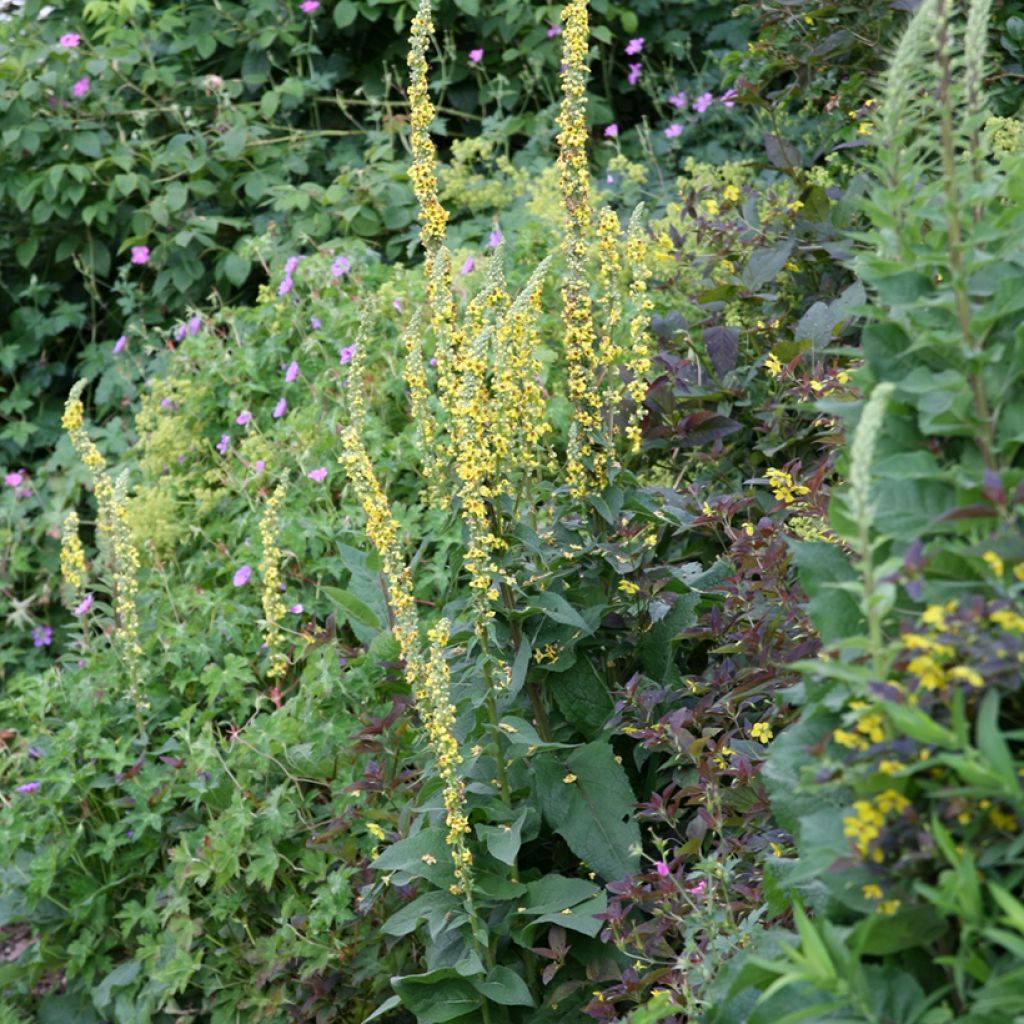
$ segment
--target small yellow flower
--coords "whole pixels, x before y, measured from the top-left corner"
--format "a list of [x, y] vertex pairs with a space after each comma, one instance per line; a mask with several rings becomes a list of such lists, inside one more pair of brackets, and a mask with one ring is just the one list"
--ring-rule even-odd
[[778, 357], [773, 353], [769, 353], [764, 364], [766, 370], [774, 377], [780, 377], [783, 371], [783, 367]]
[[705, 211], [711, 216], [718, 216], [720, 211], [717, 200], [710, 198], [705, 201]]
[[383, 841], [386, 837], [384, 829], [376, 823], [372, 822], [367, 822], [366, 827], [367, 831], [378, 840]]
[[630, 595], [638, 593], [640, 589], [639, 585], [631, 581], [623, 579], [618, 583], [618, 590]]
[[752, 537], [755, 532], [754, 526], [749, 523], [743, 524], [743, 529], [747, 536]]
[[782, 846], [778, 843], [770, 840], [769, 845], [774, 856], [781, 858], [783, 855], [783, 850]]
[[982, 557], [996, 576], [1001, 578], [1004, 574], [1005, 566], [1002, 558], [995, 551], [987, 551], [983, 553]]
[[882, 900], [884, 896], [883, 891], [879, 885], [875, 883], [869, 883], [862, 886], [862, 893], [866, 899], [875, 900]]
[[[863, 135], [867, 135], [871, 134], [874, 125], [869, 121], [862, 121], [858, 127], [858, 134]], [[898, 901], [896, 901], [898, 905]]]
[[726, 186], [723, 192], [723, 196], [727, 201], [734, 202], [738, 201], [741, 196], [740, 190], [736, 185], [731, 184]]
[[889, 916], [891, 916], [895, 914], [901, 905], [901, 901], [897, 899], [893, 899], [880, 903], [877, 909], [879, 913]]
[[984, 685], [984, 679], [976, 670], [968, 666], [956, 666], [948, 670], [947, 674], [949, 679], [954, 680], [960, 680], [975, 688], [982, 688]]
[[571, 784], [577, 781], [577, 777], [574, 773], [570, 772], [564, 776], [562, 780], [564, 784]]
[[751, 738], [758, 740], [763, 744], [768, 744], [773, 737], [773, 731], [769, 723], [765, 722], [758, 722], [751, 727]]
[[889, 775], [898, 773], [906, 766], [898, 760], [888, 759], [884, 759], [878, 764], [879, 772]]
[[433, 865], [437, 863], [437, 859], [432, 855], [426, 852], [420, 859], [424, 863], [428, 865]]

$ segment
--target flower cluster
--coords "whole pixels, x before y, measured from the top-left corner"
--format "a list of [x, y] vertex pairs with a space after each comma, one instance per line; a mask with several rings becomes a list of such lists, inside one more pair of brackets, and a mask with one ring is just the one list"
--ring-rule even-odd
[[62, 529], [62, 542], [60, 558], [62, 577], [68, 591], [65, 597], [65, 605], [70, 609], [78, 605], [87, 577], [87, 566], [84, 549], [79, 536], [79, 518], [75, 511], [71, 509], [65, 517]]
[[281, 595], [281, 577], [280, 568], [282, 554], [277, 544], [280, 525], [280, 511], [287, 489], [287, 476], [281, 480], [268, 500], [259, 526], [262, 548], [262, 558], [259, 566], [263, 581], [262, 602], [264, 613], [264, 627], [263, 638], [269, 654], [268, 678], [275, 679], [284, 675], [288, 667], [288, 656], [279, 649], [281, 644], [281, 623], [286, 613], [286, 607]]

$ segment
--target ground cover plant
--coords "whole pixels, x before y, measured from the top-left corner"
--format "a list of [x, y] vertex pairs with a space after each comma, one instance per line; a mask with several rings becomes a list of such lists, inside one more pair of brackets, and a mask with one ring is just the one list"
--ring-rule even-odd
[[[12, 667], [0, 696], [0, 921], [13, 952], [0, 966], [4, 1018], [76, 1021], [839, 1021], [1013, 1021], [1024, 1011], [1020, 682], [1024, 660], [1021, 229], [1024, 153], [1004, 56], [989, 62], [989, 41], [1013, 54], [1013, 5], [890, 4], [870, 35], [793, 48], [853, 15], [845, 7], [744, 5], [748, 84], [718, 98], [718, 116], [800, 80], [838, 46], [855, 65], [841, 106], [787, 135], [803, 114], [781, 102], [754, 150], [695, 147], [659, 185], [663, 147], [682, 135], [682, 100], [657, 144], [633, 152], [603, 123], [596, 61], [607, 43], [585, 0], [543, 11], [543, 39], [560, 67], [551, 162], [502, 163], [486, 130], [441, 160], [439, 13], [423, 0], [394, 29], [407, 31], [408, 212], [419, 259], [392, 264], [386, 239], [333, 234], [253, 239], [259, 282], [251, 303], [180, 310], [174, 345], [155, 362], [139, 346], [107, 345], [102, 378], [77, 382], [63, 406], [53, 482], [13, 469], [6, 480], [9, 564], [30, 572], [29, 538], [51, 530], [53, 559], [13, 621], [33, 627], [32, 661]], [[596, 14], [619, 20], [630, 65], [647, 47], [621, 8], [593, 3]], [[334, 23], [365, 14], [375, 5], [337, 4]], [[112, 393], [128, 400], [119, 416], [105, 419]], [[881, 78], [878, 40], [893, 48]]]

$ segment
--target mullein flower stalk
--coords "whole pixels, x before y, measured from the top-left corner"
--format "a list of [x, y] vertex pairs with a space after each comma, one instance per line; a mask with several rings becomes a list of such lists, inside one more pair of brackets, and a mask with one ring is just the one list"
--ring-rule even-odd
[[568, 390], [573, 409], [568, 448], [567, 480], [571, 493], [577, 497], [585, 494], [591, 483], [592, 471], [587, 468], [601, 420], [600, 399], [594, 388], [595, 344], [592, 303], [589, 291], [587, 259], [592, 217], [589, 169], [587, 159], [586, 92], [589, 27], [586, 0], [570, 0], [563, 13], [562, 101], [558, 124], [560, 186], [565, 214], [563, 250], [566, 262], [562, 291], [564, 343], [567, 364]]
[[627, 233], [626, 256], [631, 271], [630, 296], [632, 311], [629, 326], [630, 333], [628, 352], [625, 364], [629, 377], [627, 389], [632, 405], [625, 431], [628, 448], [635, 453], [640, 451], [642, 423], [644, 414], [643, 403], [647, 393], [648, 380], [653, 364], [654, 347], [650, 332], [650, 313], [653, 306], [648, 293], [648, 282], [651, 276], [648, 260], [648, 236], [642, 222], [643, 205], [637, 207], [631, 217]]
[[62, 528], [62, 540], [60, 557], [61, 573], [65, 585], [64, 604], [70, 610], [74, 609], [81, 601], [87, 578], [87, 564], [84, 549], [79, 536], [79, 517], [75, 511], [71, 509], [66, 516]]
[[287, 655], [281, 648], [283, 640], [281, 626], [286, 614], [286, 607], [281, 592], [281, 575], [280, 568], [283, 557], [277, 542], [280, 529], [280, 512], [287, 490], [287, 475], [280, 480], [265, 507], [259, 526], [262, 548], [262, 556], [259, 567], [263, 582], [262, 603], [264, 614], [264, 624], [263, 639], [268, 651], [269, 659], [267, 674], [268, 679], [278, 679], [286, 673], [289, 663]]

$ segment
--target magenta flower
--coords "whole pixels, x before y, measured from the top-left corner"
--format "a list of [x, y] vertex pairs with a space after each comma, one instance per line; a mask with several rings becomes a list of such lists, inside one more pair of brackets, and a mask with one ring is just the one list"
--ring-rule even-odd
[[71, 92], [75, 98], [80, 98], [88, 93], [90, 86], [90, 80], [88, 76], [84, 76], [73, 84]]
[[265, 468], [265, 460], [261, 459], [257, 459], [254, 465], [255, 472], [262, 472]]
[[299, 365], [294, 359], [288, 366], [285, 373], [285, 382], [290, 383], [297, 379], [299, 372]]
[[350, 259], [342, 255], [334, 260], [331, 267], [332, 277], [339, 278], [350, 271], [351, 267]]
[[148, 246], [143, 245], [131, 246], [131, 264], [142, 265], [148, 263], [150, 256], [150, 250]]
[[300, 8], [304, 13], [311, 14], [317, 11], [320, 6], [319, 0], [305, 0], [300, 4]]
[[87, 613], [91, 607], [94, 599], [93, 595], [89, 592], [85, 597], [73, 611], [73, 614], [77, 616], [81, 616]]
[[469, 51], [468, 53], [470, 65], [475, 65], [479, 64], [483, 57], [485, 52], [483, 48], [477, 48]]
[[276, 404], [273, 413], [273, 418], [278, 419], [284, 416], [288, 408], [286, 399], [282, 396]]
[[301, 257], [294, 254], [293, 256], [289, 257], [284, 266], [284, 272], [285, 276], [291, 276], [299, 264]]
[[639, 37], [630, 40], [624, 51], [628, 56], [634, 56], [642, 52], [645, 41], [644, 37]]
[[710, 92], [706, 92], [693, 101], [693, 109], [698, 113], [703, 114], [711, 105], [714, 98]]
[[229, 448], [231, 439], [229, 434], [223, 434], [220, 440], [215, 447], [222, 455], [226, 454]]
[[195, 336], [201, 330], [202, 324], [202, 319], [199, 315], [195, 315], [188, 320], [188, 332], [190, 336]]
[[735, 101], [738, 96], [737, 90], [730, 88], [719, 97], [724, 106], [730, 108], [735, 105]]
[[503, 236], [500, 229], [495, 228], [490, 233], [488, 239], [488, 247], [492, 248], [496, 248], [503, 242]]
[[682, 134], [683, 129], [681, 124], [676, 123], [671, 123], [664, 131], [664, 135], [668, 138], [675, 138]]
[[286, 295], [292, 290], [293, 284], [293, 280], [291, 276], [285, 276], [280, 283], [278, 289], [277, 293], [280, 298]]
[[322, 328], [322, 323], [320, 319], [315, 316], [311, 316], [310, 320], [311, 328], [314, 330], [318, 330]]
[[394, 298], [392, 305], [397, 311], [402, 312], [403, 307], [402, 306], [402, 301], [398, 298]]
[[656, 870], [659, 876], [666, 877], [670, 874], [670, 869], [665, 861], [657, 861], [655, 865]]
[[460, 275], [467, 275], [475, 269], [475, 262], [474, 257], [470, 254], [466, 259], [460, 269]]
[[302, 614], [304, 610], [304, 606], [299, 602], [288, 609], [289, 613], [294, 614]]
[[706, 891], [707, 885], [706, 879], [704, 879], [691, 886], [687, 887], [691, 896], [700, 896]]
[[80, 34], [69, 32], [62, 35], [59, 39], [59, 45], [66, 48], [74, 48], [78, 47], [81, 41]]
[[184, 322], [175, 327], [174, 336], [175, 341], [180, 342], [185, 338], [187, 331], [187, 326]]
[[639, 62], [635, 63], [631, 63], [628, 65], [629, 71], [627, 78], [630, 85], [635, 85], [641, 76], [643, 69], [642, 63]]
[[16, 787], [16, 791], [20, 793], [30, 793], [38, 790], [41, 786], [41, 781], [35, 780], [37, 781], [31, 781], [20, 785]]
[[236, 423], [243, 426], [249, 423], [252, 419], [252, 413], [248, 410], [242, 410], [236, 418]]
[[340, 350], [340, 363], [344, 365], [350, 362], [354, 356], [356, 351], [356, 345], [354, 342], [352, 345], [345, 347]]
[[53, 637], [53, 629], [48, 625], [41, 625], [33, 628], [32, 632], [33, 644], [37, 648], [51, 645]]
[[668, 101], [670, 104], [678, 109], [685, 110], [688, 104], [688, 99], [686, 91], [681, 91], [668, 97]]
[[19, 487], [23, 482], [25, 478], [25, 470], [21, 470], [8, 473], [4, 479], [6, 484], [13, 488]]
[[326, 467], [319, 467], [308, 472], [307, 477], [319, 483], [324, 481], [328, 472]]
[[619, 134], [619, 127], [615, 122], [605, 127], [603, 134], [607, 138], [617, 138]]
[[251, 577], [252, 571], [251, 567], [247, 564], [242, 564], [236, 571], [233, 577], [233, 585], [236, 587], [241, 587], [248, 583]]
[[115, 342], [112, 350], [114, 355], [120, 354], [125, 348], [127, 344], [127, 337], [123, 334]]
[[556, 37], [562, 34], [562, 26], [558, 24], [550, 26], [547, 31], [548, 38]]

